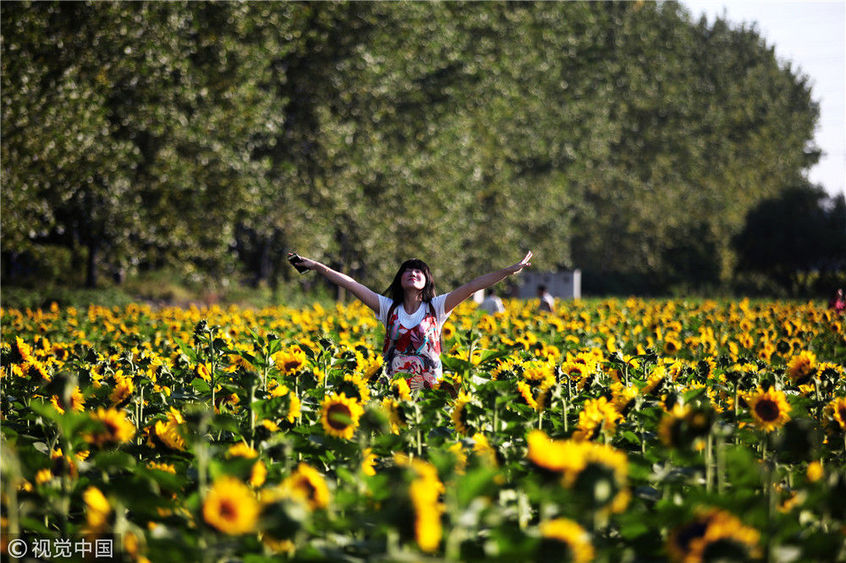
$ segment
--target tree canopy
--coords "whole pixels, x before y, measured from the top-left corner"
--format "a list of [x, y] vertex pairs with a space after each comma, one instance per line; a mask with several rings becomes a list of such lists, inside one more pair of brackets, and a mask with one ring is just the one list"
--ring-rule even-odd
[[419, 2], [146, 2], [124, 3], [5, 2], [2, 14], [2, 190], [3, 248], [7, 279], [22, 258], [86, 270], [89, 285], [101, 275], [178, 266], [186, 274], [275, 282], [292, 275], [282, 259], [292, 249], [334, 265], [381, 289], [402, 259], [424, 257], [447, 286], [519, 257], [521, 250], [534, 249], [539, 269], [580, 268], [595, 291], [663, 291], [675, 284], [712, 285], [728, 282], [739, 268], [732, 238], [742, 231], [749, 210], [797, 185], [820, 154], [811, 141], [819, 111], [806, 76], [779, 61], [755, 28], [696, 21], [676, 2]]

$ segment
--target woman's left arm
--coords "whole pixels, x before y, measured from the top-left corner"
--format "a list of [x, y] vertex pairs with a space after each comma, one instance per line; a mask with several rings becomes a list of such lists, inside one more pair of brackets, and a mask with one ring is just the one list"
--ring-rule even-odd
[[447, 295], [444, 305], [444, 310], [447, 314], [459, 304], [471, 296], [475, 292], [489, 287], [497, 283], [510, 275], [516, 274], [526, 267], [531, 265], [530, 260], [533, 252], [529, 251], [525, 257], [520, 262], [502, 269], [485, 274], [455, 289]]

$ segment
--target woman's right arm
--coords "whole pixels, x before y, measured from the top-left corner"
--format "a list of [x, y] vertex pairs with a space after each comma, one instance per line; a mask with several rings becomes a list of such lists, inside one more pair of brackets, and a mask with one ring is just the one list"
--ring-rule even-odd
[[303, 266], [320, 274], [333, 283], [344, 288], [349, 291], [354, 295], [363, 303], [374, 311], [379, 315], [379, 295], [367, 287], [345, 274], [338, 272], [319, 262], [300, 256], [301, 260], [298, 265]]

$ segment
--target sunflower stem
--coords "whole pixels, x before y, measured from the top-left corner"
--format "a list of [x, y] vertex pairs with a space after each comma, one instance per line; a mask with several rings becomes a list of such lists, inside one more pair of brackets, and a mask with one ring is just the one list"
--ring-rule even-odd
[[[772, 533], [775, 513], [775, 504], [776, 498], [773, 492], [774, 487], [773, 480], [772, 469], [765, 459], [764, 464], [764, 477], [766, 490], [765, 494], [767, 501], [767, 525], [768, 541], [766, 541], [766, 548], [765, 561], [772, 561], [774, 549]], [[766, 442], [766, 434], [763, 441]]]
[[418, 457], [422, 457], [421, 423], [422, 423], [421, 408], [419, 402], [415, 401], [414, 405], [414, 409], [415, 434], [416, 450]]
[[256, 414], [254, 408], [255, 397], [255, 393], [256, 387], [254, 383], [250, 383], [250, 400], [249, 404], [250, 414], [250, 447], [253, 448], [254, 446], [255, 431], [256, 425]]
[[767, 451], [767, 435], [766, 431], [762, 432], [761, 447], [761, 454], [762, 462], [766, 465]]
[[735, 445], [739, 445], [739, 393], [738, 389], [737, 382], [735, 382], [734, 387], [734, 421], [735, 429], [734, 427], [733, 437]]
[[144, 396], [144, 387], [139, 385], [140, 389], [139, 412], [137, 416], [137, 426], [138, 432], [136, 433], [137, 439], [137, 444], [140, 445], [142, 444], [142, 439], [140, 430], [142, 429], [143, 425]]
[[710, 431], [707, 437], [705, 458], [706, 457], [705, 463], [706, 467], [706, 491], [710, 493], [712, 491], [713, 469], [713, 433]]
[[725, 491], [725, 443], [721, 436], [717, 442], [716, 460], [717, 466], [717, 485], [718, 493], [721, 494]]

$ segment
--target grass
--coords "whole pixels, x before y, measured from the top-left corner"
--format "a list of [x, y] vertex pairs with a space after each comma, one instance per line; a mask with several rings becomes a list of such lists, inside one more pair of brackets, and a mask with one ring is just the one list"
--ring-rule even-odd
[[165, 272], [155, 272], [134, 277], [121, 284], [112, 283], [93, 289], [58, 285], [53, 283], [39, 285], [31, 282], [26, 285], [12, 285], [4, 284], [0, 290], [0, 305], [6, 308], [26, 309], [47, 308], [54, 302], [63, 307], [86, 307], [93, 304], [108, 307], [123, 307], [131, 303], [146, 302], [156, 307], [202, 305], [236, 306], [257, 309], [269, 306], [282, 305], [300, 307], [319, 302], [325, 305], [334, 302], [334, 292], [322, 284], [306, 289], [298, 279], [293, 282], [280, 284], [274, 289], [264, 285], [257, 287], [236, 283], [191, 283]]

